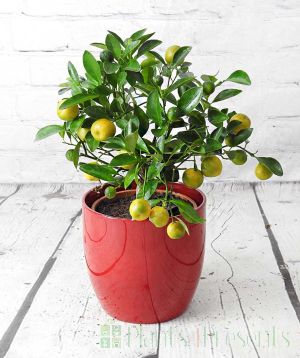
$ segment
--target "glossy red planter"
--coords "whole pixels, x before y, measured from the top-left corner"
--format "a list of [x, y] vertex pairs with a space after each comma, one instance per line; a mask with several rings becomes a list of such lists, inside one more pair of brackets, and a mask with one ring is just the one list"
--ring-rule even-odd
[[[166, 233], [166, 228], [155, 228], [148, 220], [140, 222], [106, 216], [91, 209], [93, 203], [100, 195], [93, 191], [88, 191], [83, 199], [84, 247], [87, 266], [94, 289], [102, 306], [108, 314], [120, 320], [135, 323], [154, 323], [166, 321], [178, 316], [185, 311], [192, 298], [197, 286], [203, 265], [205, 238], [205, 224], [187, 224], [191, 233], [178, 240], [171, 240]], [[205, 196], [201, 191], [189, 189], [182, 184], [173, 183], [174, 191], [186, 195], [196, 202], [198, 213], [205, 218]]]

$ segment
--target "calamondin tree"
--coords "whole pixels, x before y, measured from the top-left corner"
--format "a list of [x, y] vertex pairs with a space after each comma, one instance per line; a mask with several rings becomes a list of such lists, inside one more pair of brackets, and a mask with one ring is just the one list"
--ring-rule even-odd
[[[179, 181], [181, 170], [183, 183], [190, 188], [197, 188], [201, 186], [205, 177], [216, 177], [222, 173], [222, 162], [227, 159], [236, 165], [243, 165], [250, 156], [257, 161], [255, 173], [260, 180], [269, 179], [273, 174], [280, 176], [284, 173], [277, 159], [259, 156], [247, 149], [247, 145], [252, 134], [251, 121], [247, 115], [224, 108], [219, 105], [225, 100], [241, 93], [241, 89], [225, 87], [230, 82], [239, 85], [251, 85], [251, 80], [245, 71], [237, 70], [224, 80], [220, 80], [214, 75], [195, 76], [190, 70], [191, 63], [187, 61], [191, 46], [172, 46], [167, 49], [164, 58], [155, 49], [161, 44], [160, 40], [152, 39], [153, 33], [147, 34], [143, 28], [124, 40], [114, 32], [109, 31], [104, 43], [91, 43], [100, 50], [100, 56], [85, 50], [83, 57], [84, 76], [79, 75], [73, 64], [68, 62], [68, 77], [65, 83], [60, 85], [59, 95], [64, 96], [57, 104], [57, 115], [63, 122], [41, 128], [36, 135], [37, 141], [57, 133], [69, 148], [66, 153], [66, 158], [82, 171], [87, 179], [107, 182], [105, 192], [106, 198], [113, 198], [118, 188], [128, 188], [134, 185], [137, 189], [137, 196], [130, 206], [130, 214], [134, 220], [149, 220], [157, 227], [161, 228], [168, 224], [167, 233], [173, 239], [181, 238], [187, 230], [185, 223], [177, 215], [170, 223], [171, 207], [177, 207], [182, 216], [187, 222], [196, 223], [203, 222], [191, 205], [173, 196], [172, 183]], [[158, 198], [152, 198], [158, 187], [163, 185], [166, 187], [166, 195]]]

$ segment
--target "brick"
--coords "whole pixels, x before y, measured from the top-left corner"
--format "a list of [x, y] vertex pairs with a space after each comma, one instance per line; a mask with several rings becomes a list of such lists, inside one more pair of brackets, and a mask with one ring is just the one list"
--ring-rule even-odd
[[14, 54], [5, 55], [5, 54], [0, 55], [0, 70], [1, 86], [12, 86], [26, 84], [29, 82], [29, 77], [28, 58]]

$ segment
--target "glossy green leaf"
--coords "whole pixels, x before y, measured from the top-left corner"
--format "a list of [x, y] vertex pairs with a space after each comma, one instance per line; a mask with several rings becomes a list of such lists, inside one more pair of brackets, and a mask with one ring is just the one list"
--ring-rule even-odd
[[74, 65], [69, 61], [68, 64], [68, 72], [73, 81], [78, 82], [79, 82], [79, 76], [76, 69]]
[[125, 144], [127, 151], [132, 152], [134, 152], [137, 144], [138, 136], [138, 131], [131, 133], [126, 136], [125, 139]]
[[95, 139], [94, 138], [90, 132], [86, 134], [85, 140], [91, 152], [94, 152], [97, 148], [98, 147], [100, 142]]
[[107, 115], [106, 110], [102, 107], [95, 105], [94, 106], [90, 106], [85, 108], [84, 111], [87, 115], [95, 119], [103, 118], [107, 117]]
[[175, 53], [173, 59], [172, 66], [176, 67], [177, 66], [183, 63], [184, 60], [187, 55], [188, 55], [192, 48], [189, 46], [183, 46], [185, 47], [180, 47]]
[[137, 143], [136, 147], [137, 147], [138, 150], [143, 151], [141, 152], [149, 153], [149, 150], [146, 143], [145, 142], [140, 136], [138, 136]]
[[72, 121], [71, 120], [70, 127], [70, 131], [73, 133], [75, 133], [82, 125], [85, 119], [85, 117], [83, 116], [77, 118]]
[[164, 97], [166, 97], [172, 92], [181, 86], [185, 85], [186, 84], [191, 82], [194, 78], [195, 77], [185, 77], [176, 81], [171, 85], [164, 90]]
[[106, 37], [105, 43], [107, 47], [113, 54], [117, 59], [121, 56], [121, 52], [122, 52], [120, 43], [118, 39], [113, 35], [112, 34], [108, 34]]
[[116, 167], [120, 166], [133, 164], [137, 163], [137, 160], [135, 156], [125, 153], [123, 154], [121, 154], [114, 157], [110, 163], [111, 166], [116, 166]]
[[35, 137], [35, 141], [38, 141], [46, 138], [50, 136], [58, 133], [64, 129], [64, 127], [59, 125], [48, 125], [38, 130], [38, 131]]
[[159, 99], [159, 95], [157, 91], [155, 90], [149, 94], [149, 96], [147, 100], [147, 114], [154, 122], [156, 124], [159, 126], [161, 126], [162, 122], [162, 108]]
[[162, 56], [158, 53], [154, 51], [149, 51], [149, 53], [155, 57], [155, 58], [161, 62], [161, 63], [166, 64], [165, 61]]
[[233, 136], [232, 141], [233, 146], [236, 146], [242, 143], [248, 139], [251, 135], [253, 130], [253, 128], [246, 128], [248, 129], [244, 129], [238, 132], [238, 134]]
[[125, 149], [125, 143], [123, 139], [124, 138], [119, 137], [115, 136], [117, 137], [112, 137], [108, 138], [105, 142], [105, 148], [120, 150]]
[[191, 112], [197, 106], [200, 101], [202, 94], [202, 87], [193, 87], [195, 88], [191, 88], [184, 92], [178, 102], [178, 106], [183, 112], [187, 114]]
[[218, 94], [213, 101], [214, 102], [222, 101], [237, 95], [242, 92], [241, 90], [237, 89], [225, 89]]
[[205, 221], [206, 220], [201, 217], [200, 217], [196, 210], [192, 207], [192, 205], [188, 203], [178, 199], [172, 199], [171, 202], [177, 206], [184, 219], [191, 223], [204, 223]]
[[125, 68], [125, 70], [136, 72], [139, 72], [141, 69], [141, 67], [139, 63], [136, 59], [130, 59]]
[[60, 105], [60, 109], [63, 109], [68, 108], [75, 105], [82, 104], [87, 101], [93, 99], [97, 98], [100, 95], [96, 94], [77, 94], [69, 98]]
[[247, 73], [241, 70], [238, 70], [234, 72], [225, 80], [228, 81], [233, 82], [245, 85], [251, 85], [251, 81]]
[[209, 122], [216, 126], [218, 126], [224, 122], [224, 121], [228, 120], [228, 118], [226, 114], [220, 111], [216, 108], [212, 108], [211, 106], [208, 111], [208, 118]]
[[130, 37], [132, 40], [139, 40], [144, 34], [146, 30], [147, 29], [142, 29], [140, 30], [139, 30], [133, 33]]
[[92, 77], [97, 83], [101, 83], [102, 79], [100, 67], [97, 61], [93, 55], [88, 51], [85, 51], [83, 55], [83, 64], [86, 71], [88, 75]]
[[108, 32], [116, 38], [120, 44], [124, 45], [124, 43], [120, 36], [116, 33], [112, 31], [108, 30]]
[[138, 48], [138, 52], [136, 56], [137, 58], [156, 47], [162, 43], [162, 41], [152, 39], [154, 40], [149, 40], [143, 43], [139, 49]]
[[94, 42], [95, 43], [91, 43], [90, 45], [101, 49], [106, 50], [107, 48], [107, 46], [106, 45], [102, 43], [98, 43]]
[[283, 170], [281, 164], [275, 159], [271, 157], [256, 157], [256, 158], [259, 162], [260, 163], [264, 165], [273, 173], [278, 176], [283, 176]]
[[124, 188], [127, 189], [131, 184], [135, 178], [135, 167], [133, 167], [129, 169], [124, 179]]
[[145, 113], [140, 107], [136, 106], [134, 109], [134, 114], [138, 117], [139, 121], [139, 127], [138, 132], [139, 130], [139, 135], [142, 137], [146, 134], [149, 128], [149, 119], [147, 115]]
[[115, 175], [116, 171], [111, 166], [105, 165], [92, 164], [80, 163], [79, 167], [81, 171], [93, 176], [99, 179], [107, 181], [113, 181], [114, 179], [113, 175]]
[[105, 73], [110, 74], [116, 73], [119, 69], [119, 64], [107, 61], [105, 61], [103, 65], [103, 66]]

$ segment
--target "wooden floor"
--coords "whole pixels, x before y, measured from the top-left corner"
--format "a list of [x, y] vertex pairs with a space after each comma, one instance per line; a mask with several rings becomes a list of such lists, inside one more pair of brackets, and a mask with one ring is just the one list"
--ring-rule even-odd
[[81, 225], [81, 195], [89, 186], [80, 184], [68, 185], [0, 185], [0, 357], [15, 358], [102, 358], [167, 357], [178, 358], [201, 357], [267, 357], [293, 358], [300, 357], [300, 183], [227, 184], [205, 185], [203, 189], [208, 198], [207, 217], [207, 238], [205, 264], [197, 292], [187, 312], [175, 320], [159, 325], [140, 325], [128, 324], [111, 319], [98, 304], [88, 279], [82, 248]]

